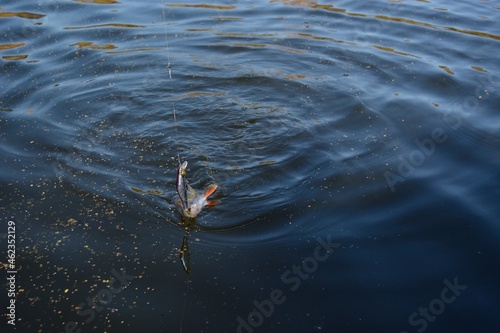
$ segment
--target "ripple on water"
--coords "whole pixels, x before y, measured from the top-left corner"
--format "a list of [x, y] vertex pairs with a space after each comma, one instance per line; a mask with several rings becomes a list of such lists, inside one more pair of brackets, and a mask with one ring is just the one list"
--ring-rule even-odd
[[[498, 250], [498, 96], [497, 52], [499, 12], [493, 2], [386, 1], [364, 2], [340, 1], [333, 4], [296, 0], [166, 4], [164, 23], [161, 2], [79, 1], [12, 2], [0, 8], [0, 66], [2, 70], [0, 101], [0, 152], [6, 162], [2, 174], [2, 205], [19, 216], [20, 230], [23, 291], [20, 306], [33, 308], [18, 322], [29, 331], [49, 327], [63, 330], [62, 323], [82, 319], [73, 309], [106, 286], [111, 269], [123, 268], [135, 276], [132, 288], [128, 288], [90, 324], [99, 330], [119, 330], [176, 331], [185, 305], [186, 331], [235, 331], [235, 318], [250, 313], [253, 299], [263, 300], [271, 289], [283, 288], [282, 273], [311, 256], [321, 236], [343, 245], [292, 297], [263, 324], [262, 330], [310, 331], [312, 327], [357, 331], [375, 327], [379, 331], [397, 331], [420, 304], [435, 298], [442, 279], [459, 275], [470, 287], [453, 307], [458, 328], [472, 311], [482, 313], [469, 322], [485, 322], [496, 308], [477, 301], [487, 299], [499, 279], [483, 267], [495, 267]], [[202, 212], [195, 222], [182, 219], [174, 207], [177, 155], [189, 162], [188, 176], [194, 188], [201, 189], [214, 182], [219, 186], [214, 196], [223, 203]], [[192, 274], [186, 280], [179, 261], [187, 244], [191, 252]], [[453, 331], [446, 319], [431, 323], [436, 330]], [[441, 129], [447, 140], [430, 144], [436, 129]], [[400, 177], [391, 188], [388, 172]], [[171, 62], [172, 80], [165, 66]], [[415, 164], [404, 169], [403, 160]], [[382, 314], [379, 300], [386, 300]]]

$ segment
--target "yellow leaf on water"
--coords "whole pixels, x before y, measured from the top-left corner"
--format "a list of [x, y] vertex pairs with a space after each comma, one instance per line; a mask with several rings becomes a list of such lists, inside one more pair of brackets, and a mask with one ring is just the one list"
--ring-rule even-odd
[[39, 19], [45, 17], [45, 15], [41, 14], [32, 13], [28, 12], [2, 12], [1, 14], [0, 12], [0, 17], [5, 17], [3, 18], [10, 17], [16, 17], [28, 19]]
[[27, 43], [21, 42], [20, 43], [16, 43], [0, 44], [0, 50], [10, 49], [20, 47], [25, 45]]
[[27, 55], [18, 55], [14, 56], [3, 56], [2, 58], [5, 60], [22, 60], [27, 58], [29, 56]]
[[446, 66], [442, 65], [438, 67], [442, 69], [446, 72], [451, 75], [452, 75], [456, 74], [449, 68]]
[[488, 73], [488, 71], [481, 67], [477, 66], [471, 66], [471, 68], [477, 71], [484, 72], [484, 73]]

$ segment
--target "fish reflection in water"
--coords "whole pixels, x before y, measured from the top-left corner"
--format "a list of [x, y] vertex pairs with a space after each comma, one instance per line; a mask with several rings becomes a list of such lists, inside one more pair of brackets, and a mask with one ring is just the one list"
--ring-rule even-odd
[[188, 238], [189, 232], [186, 228], [184, 235], [182, 245], [180, 251], [180, 260], [182, 264], [184, 270], [188, 275], [190, 272], [190, 254], [188, 244]]

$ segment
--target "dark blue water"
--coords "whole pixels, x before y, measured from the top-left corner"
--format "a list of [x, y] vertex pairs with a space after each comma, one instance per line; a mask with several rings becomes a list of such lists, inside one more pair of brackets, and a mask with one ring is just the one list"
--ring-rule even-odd
[[[500, 112], [498, 53], [500, 49], [500, 3], [493, 1], [373, 1], [369, 2], [261, 1], [178, 2], [144, 1], [47, 1], [8, 1], [0, 5], [0, 152], [2, 159], [0, 183], [2, 310], [15, 298], [15, 327], [2, 318], [8, 332], [459, 332], [497, 331], [500, 293]], [[219, 187], [214, 197], [223, 203], [202, 213], [194, 222], [183, 219], [174, 207], [177, 155], [189, 162], [188, 176], [193, 187], [200, 189], [215, 182]], [[15, 297], [9, 297], [8, 262], [8, 221], [15, 221]], [[172, 80], [166, 68], [171, 62]]]

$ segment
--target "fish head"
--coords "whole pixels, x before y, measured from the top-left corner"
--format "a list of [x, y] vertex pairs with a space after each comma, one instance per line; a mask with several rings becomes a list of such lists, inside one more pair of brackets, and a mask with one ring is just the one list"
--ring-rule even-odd
[[191, 201], [189, 206], [184, 212], [187, 217], [193, 218], [197, 216], [201, 211], [203, 209], [207, 202], [206, 198], [202, 195], [196, 197]]
[[186, 161], [184, 161], [179, 167], [179, 172], [180, 172], [182, 177], [185, 177], [186, 173], [186, 170], [188, 162]]

